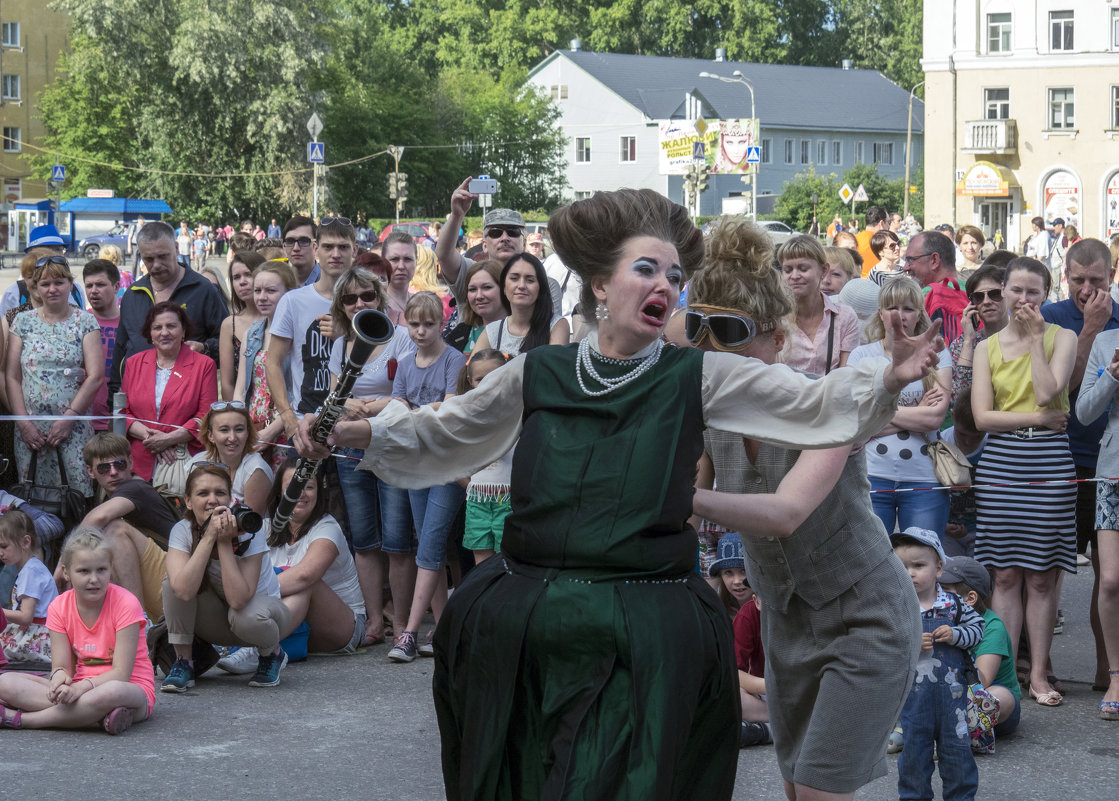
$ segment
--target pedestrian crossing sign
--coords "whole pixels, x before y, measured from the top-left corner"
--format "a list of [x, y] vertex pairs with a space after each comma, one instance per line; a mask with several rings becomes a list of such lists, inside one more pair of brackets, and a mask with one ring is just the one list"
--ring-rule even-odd
[[746, 163], [751, 164], [759, 164], [761, 160], [761, 149], [757, 146], [752, 146], [747, 149]]
[[65, 182], [65, 165], [57, 164], [52, 166], [51, 180], [57, 182]]
[[318, 142], [309, 142], [307, 146], [307, 159], [309, 163], [321, 164], [325, 162], [325, 147], [324, 143]]

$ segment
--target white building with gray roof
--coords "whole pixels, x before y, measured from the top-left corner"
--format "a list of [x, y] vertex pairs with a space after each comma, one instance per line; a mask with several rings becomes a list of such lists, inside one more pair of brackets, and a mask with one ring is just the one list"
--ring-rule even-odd
[[[670, 120], [750, 118], [751, 100], [746, 86], [699, 76], [704, 72], [729, 78], [737, 71], [753, 85], [757, 117], [760, 121], [761, 164], [758, 176], [759, 213], [769, 212], [784, 183], [812, 167], [819, 173], [841, 175], [857, 163], [877, 163], [880, 173], [891, 179], [904, 177], [909, 93], [877, 71], [586, 52], [577, 48], [553, 52], [532, 70], [527, 79], [548, 93], [561, 109], [560, 125], [568, 137], [567, 172], [570, 200], [586, 197], [596, 191], [628, 187], [653, 189], [683, 203], [683, 176], [658, 173], [659, 123]], [[737, 209], [737, 198], [750, 192], [739, 175], [710, 175], [708, 189], [701, 197], [700, 214], [709, 215]], [[923, 104], [913, 101], [911, 168], [915, 171], [922, 159]]]

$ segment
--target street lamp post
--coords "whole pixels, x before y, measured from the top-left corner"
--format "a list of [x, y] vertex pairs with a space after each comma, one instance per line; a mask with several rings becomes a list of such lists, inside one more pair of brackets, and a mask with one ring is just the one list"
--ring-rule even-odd
[[[707, 72], [700, 72], [698, 77], [714, 79], [727, 83], [739, 83], [745, 86], [749, 92], [751, 107], [751, 126], [757, 125], [760, 134], [760, 124], [756, 123], [755, 98], [754, 89], [750, 80], [746, 78], [740, 70], [734, 70], [731, 77], [722, 76]], [[754, 171], [751, 175], [751, 217], [756, 223], [757, 217], [757, 183], [758, 165], [755, 165]]]
[[911, 158], [912, 120], [912, 109], [916, 90], [926, 83], [922, 81], [913, 86], [910, 92], [909, 99], [907, 119], [907, 135], [905, 157], [905, 175], [903, 191], [903, 220], [908, 218], [909, 199], [910, 191], [909, 186]]

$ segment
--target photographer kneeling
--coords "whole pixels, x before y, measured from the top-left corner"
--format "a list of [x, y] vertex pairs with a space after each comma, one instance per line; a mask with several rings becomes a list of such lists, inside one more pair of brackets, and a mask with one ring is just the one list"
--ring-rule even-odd
[[197, 467], [187, 476], [185, 498], [187, 516], [171, 530], [166, 561], [167, 576], [163, 584], [163, 600], [169, 640], [176, 653], [176, 660], [160, 689], [165, 692], [184, 692], [194, 685], [194, 667], [190, 657], [195, 634], [212, 644], [256, 647], [260, 654], [257, 669], [248, 685], [255, 687], [276, 686], [287, 658], [278, 642], [291, 631], [291, 615], [280, 599], [280, 587], [271, 563], [260, 516], [245, 506], [231, 506], [231, 484], [229, 474], [219, 466], [205, 465]]

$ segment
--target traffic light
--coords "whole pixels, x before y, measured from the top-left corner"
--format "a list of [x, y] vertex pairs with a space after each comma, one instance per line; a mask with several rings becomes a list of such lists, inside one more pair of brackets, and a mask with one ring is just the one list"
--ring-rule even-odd
[[407, 199], [408, 195], [407, 188], [407, 174], [398, 172], [396, 175], [395, 197], [402, 201]]
[[708, 182], [708, 174], [705, 169], [697, 167], [697, 175], [696, 190], [697, 194], [706, 191]]
[[388, 185], [388, 194], [390, 199], [396, 199], [398, 195], [397, 173], [393, 172], [389, 172], [387, 175]]
[[694, 163], [689, 168], [684, 178], [684, 188], [685, 194], [690, 200], [694, 200], [696, 193], [698, 177]]

